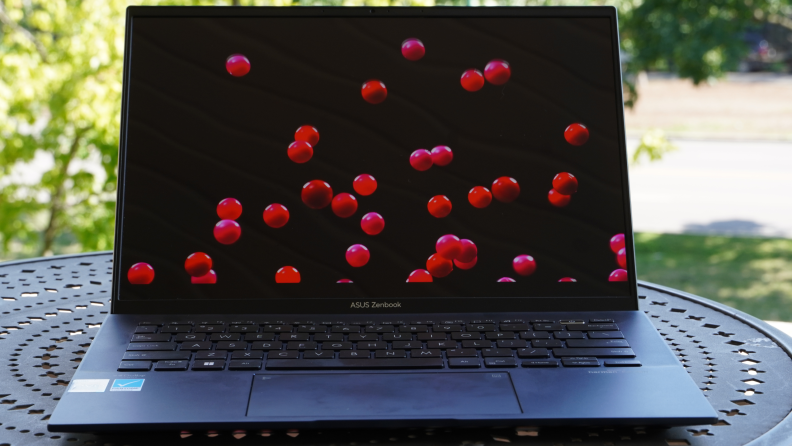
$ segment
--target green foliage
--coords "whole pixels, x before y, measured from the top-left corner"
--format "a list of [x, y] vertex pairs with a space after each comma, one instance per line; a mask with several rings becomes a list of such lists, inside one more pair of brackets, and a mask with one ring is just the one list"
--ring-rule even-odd
[[649, 162], [659, 160], [666, 154], [679, 149], [667, 139], [663, 131], [659, 129], [650, 129], [642, 137], [638, 146], [632, 156], [632, 164], [639, 164], [642, 158], [648, 158]]

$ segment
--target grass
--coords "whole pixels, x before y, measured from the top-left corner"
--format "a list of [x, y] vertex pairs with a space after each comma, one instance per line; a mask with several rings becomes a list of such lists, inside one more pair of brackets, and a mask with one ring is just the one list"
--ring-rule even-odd
[[792, 239], [750, 238], [665, 234], [637, 233], [635, 236], [638, 278], [682, 290], [723, 303], [764, 320], [792, 321]]

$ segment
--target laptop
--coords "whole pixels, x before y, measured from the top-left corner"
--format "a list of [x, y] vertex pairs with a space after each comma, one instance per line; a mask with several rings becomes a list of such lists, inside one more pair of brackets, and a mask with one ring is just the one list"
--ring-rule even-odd
[[623, 425], [690, 425], [716, 422], [716, 413], [638, 306], [627, 169], [616, 9], [612, 8], [210, 8], [130, 7], [127, 12], [112, 308], [49, 421], [50, 431], [175, 430], [455, 426]]

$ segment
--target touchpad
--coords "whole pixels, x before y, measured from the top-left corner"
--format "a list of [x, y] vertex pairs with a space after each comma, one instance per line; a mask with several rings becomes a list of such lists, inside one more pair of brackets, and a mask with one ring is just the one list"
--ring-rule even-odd
[[383, 415], [392, 416], [481, 415], [518, 414], [522, 412], [513, 388], [508, 372], [485, 373], [474, 372], [470, 373], [373, 373], [276, 375], [278, 374], [255, 375], [247, 413], [250, 417], [282, 417], [345, 418], [349, 416]]

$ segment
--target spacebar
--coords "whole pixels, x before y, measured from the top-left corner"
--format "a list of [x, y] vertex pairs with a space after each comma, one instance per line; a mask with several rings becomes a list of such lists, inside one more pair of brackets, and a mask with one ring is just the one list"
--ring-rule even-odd
[[309, 369], [313, 370], [320, 369], [412, 369], [443, 368], [443, 362], [442, 358], [422, 358], [394, 359], [389, 358], [387, 359], [312, 359], [308, 360], [302, 359], [277, 359], [267, 360], [266, 365], [266, 369]]

